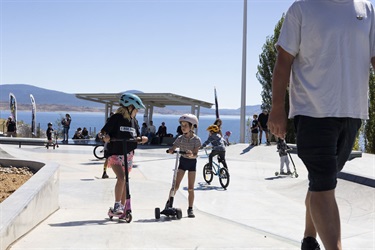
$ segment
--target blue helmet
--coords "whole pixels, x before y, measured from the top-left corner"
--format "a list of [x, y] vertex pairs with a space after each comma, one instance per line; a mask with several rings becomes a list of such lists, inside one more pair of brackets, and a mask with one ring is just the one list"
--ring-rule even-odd
[[119, 101], [121, 105], [125, 106], [123, 107], [127, 107], [131, 105], [132, 105], [137, 109], [141, 109], [141, 108], [145, 109], [145, 105], [143, 104], [141, 100], [138, 96], [131, 93], [126, 93], [122, 94]]

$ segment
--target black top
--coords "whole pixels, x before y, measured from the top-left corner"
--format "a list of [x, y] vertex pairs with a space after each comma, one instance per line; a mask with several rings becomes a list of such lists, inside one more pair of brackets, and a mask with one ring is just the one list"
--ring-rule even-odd
[[263, 128], [267, 128], [268, 119], [269, 115], [267, 114], [261, 113], [260, 115], [259, 113], [258, 120], [259, 122], [261, 127]]
[[[116, 113], [109, 118], [107, 122], [102, 129], [102, 130], [110, 136], [111, 139], [107, 146], [108, 156], [115, 155], [124, 155], [123, 148], [123, 139], [135, 139], [140, 136], [139, 128], [136, 120], [134, 119], [129, 120], [124, 118], [121, 114]], [[137, 148], [137, 142], [133, 141], [129, 141], [131, 142], [127, 142], [127, 154]]]

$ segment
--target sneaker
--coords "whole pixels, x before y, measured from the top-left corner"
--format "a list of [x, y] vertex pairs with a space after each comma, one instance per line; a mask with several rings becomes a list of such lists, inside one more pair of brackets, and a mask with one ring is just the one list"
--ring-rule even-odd
[[117, 203], [117, 201], [114, 205], [113, 212], [113, 214], [118, 215], [123, 214], [124, 211], [121, 203]]
[[106, 172], [107, 171], [104, 171], [102, 177], [102, 179], [110, 178], [109, 177]]
[[288, 175], [292, 175], [292, 172], [291, 171], [287, 171], [286, 175], [287, 174]]
[[287, 173], [283, 171], [280, 171], [280, 175], [287, 175]]
[[320, 250], [320, 246], [316, 239], [312, 237], [307, 237], [303, 239], [302, 242], [301, 246], [301, 250]]
[[193, 212], [193, 211], [194, 210], [189, 208], [187, 211], [188, 217], [191, 218], [195, 218], [195, 216]]

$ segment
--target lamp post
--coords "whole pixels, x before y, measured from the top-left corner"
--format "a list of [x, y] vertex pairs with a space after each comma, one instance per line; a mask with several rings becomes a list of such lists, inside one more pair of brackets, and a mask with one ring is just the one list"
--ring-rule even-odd
[[240, 143], [245, 143], [245, 130], [246, 108], [246, 59], [247, 37], [247, 0], [244, 0], [243, 24], [243, 41], [242, 62], [242, 68], [241, 89], [241, 102], [240, 121]]

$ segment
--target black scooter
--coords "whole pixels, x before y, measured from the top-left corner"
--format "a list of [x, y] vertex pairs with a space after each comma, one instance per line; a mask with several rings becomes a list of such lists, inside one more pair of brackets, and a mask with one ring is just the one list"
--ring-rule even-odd
[[[174, 208], [173, 205], [174, 198], [175, 192], [175, 187], [178, 169], [179, 157], [180, 154], [184, 154], [187, 152], [183, 151], [175, 151], [172, 153], [176, 153], [176, 157], [174, 173], [173, 175], [172, 186], [170, 191], [168, 200], [165, 206], [164, 210], [160, 211], [160, 208], [158, 207], [155, 208], [155, 217], [156, 219], [160, 219], [160, 215], [162, 214], [168, 217], [176, 217], [177, 219], [181, 219], [182, 217], [182, 210], [179, 208]], [[166, 152], [168, 153], [168, 149]]]

